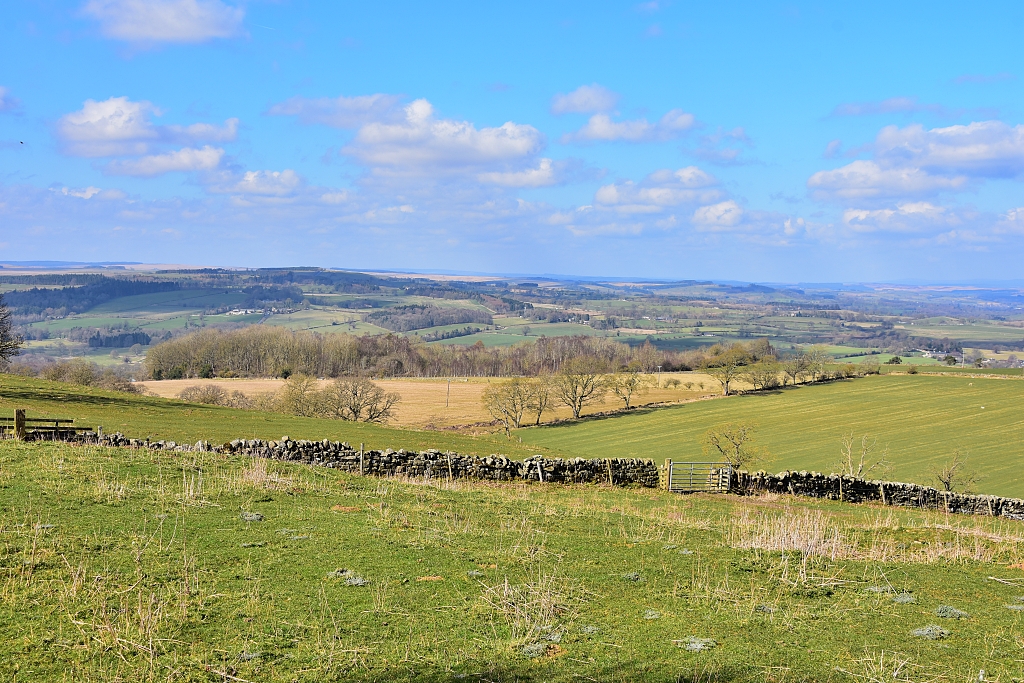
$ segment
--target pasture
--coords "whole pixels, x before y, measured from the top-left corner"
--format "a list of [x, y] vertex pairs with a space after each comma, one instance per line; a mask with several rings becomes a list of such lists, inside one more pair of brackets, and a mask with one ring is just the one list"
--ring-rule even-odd
[[603, 487], [372, 479], [299, 465], [212, 454], [160, 453], [0, 441], [0, 657], [11, 680], [184, 681], [656, 681], [958, 681], [1019, 681], [1024, 650], [1023, 523], [788, 498], [683, 497], [656, 490], [626, 490]]
[[[482, 395], [488, 384], [502, 379], [474, 378], [456, 378], [449, 384], [446, 379], [397, 378], [374, 381], [386, 390], [400, 394], [401, 399], [391, 422], [393, 426], [420, 429], [430, 427], [456, 427], [474, 424], [473, 431], [480, 431], [479, 423], [486, 423], [494, 420], [482, 404]], [[166, 398], [175, 398], [184, 387], [199, 385], [217, 385], [228, 391], [238, 390], [248, 395], [278, 391], [285, 385], [285, 379], [217, 379], [160, 380], [140, 383], [148, 392]], [[672, 376], [691, 386], [653, 388], [633, 401], [637, 404], [668, 403], [693, 400], [719, 394], [718, 384], [710, 377], [699, 373], [664, 373], [663, 384]], [[614, 395], [608, 394], [603, 400], [586, 407], [583, 414], [616, 410], [624, 405]], [[571, 411], [566, 406], [554, 405], [552, 410], [544, 413], [543, 422], [571, 418]]]
[[888, 375], [732, 397], [726, 400], [704, 401], [571, 424], [522, 430], [517, 435], [523, 442], [585, 457], [643, 457], [687, 460], [702, 459], [700, 440], [707, 429], [728, 422], [751, 422], [757, 424], [756, 441], [769, 448], [775, 459], [759, 467], [775, 472], [787, 469], [831, 472], [840, 455], [842, 435], [853, 433], [858, 442], [864, 434], [877, 439], [880, 450], [887, 444], [894, 469], [885, 479], [933, 484], [930, 469], [945, 463], [957, 446], [970, 453], [969, 465], [983, 476], [975, 488], [988, 494], [1024, 497], [1024, 410], [1024, 381], [992, 377], [966, 377], [951, 375]]

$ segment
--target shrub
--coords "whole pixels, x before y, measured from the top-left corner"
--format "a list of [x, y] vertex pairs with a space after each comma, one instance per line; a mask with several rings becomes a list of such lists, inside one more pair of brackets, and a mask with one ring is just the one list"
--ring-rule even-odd
[[179, 399], [192, 403], [198, 403], [212, 405], [226, 405], [228, 400], [228, 395], [221, 387], [214, 385], [191, 385], [181, 390], [178, 394]]

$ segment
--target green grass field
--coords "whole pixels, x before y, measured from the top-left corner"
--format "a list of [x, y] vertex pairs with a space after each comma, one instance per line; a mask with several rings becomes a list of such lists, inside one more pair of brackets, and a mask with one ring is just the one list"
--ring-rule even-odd
[[105, 391], [97, 389], [10, 375], [0, 375], [0, 415], [12, 416], [15, 408], [26, 408], [30, 417], [73, 418], [79, 424], [90, 426], [102, 425], [107, 433], [119, 431], [130, 437], [193, 443], [199, 440], [221, 443], [237, 438], [277, 439], [284, 435], [297, 439], [348, 441], [353, 444], [365, 443], [367, 448], [418, 449], [435, 448], [463, 453], [489, 454], [499, 452], [518, 458], [545, 451], [497, 436], [472, 437], [449, 432], [404, 430], [370, 424], [299, 417], [187, 403], [175, 400]]
[[[950, 519], [939, 513], [792, 499], [679, 496], [660, 491], [528, 484], [479, 484], [372, 479], [304, 466], [209, 454], [155, 453], [0, 441], [0, 661], [4, 680], [27, 683], [59, 681], [150, 682], [486, 681], [498, 683], [556, 681], [748, 682], [961, 681], [1016, 681], [1024, 674], [1023, 573], [1023, 523], [991, 518]], [[937, 641], [914, 634], [917, 630], [945, 636]]]
[[958, 445], [970, 453], [970, 465], [984, 476], [976, 487], [984, 493], [1024, 497], [1024, 412], [1020, 409], [1024, 398], [1024, 381], [976, 377], [903, 375], [879, 376], [760, 394], [752, 394], [558, 426], [519, 430], [523, 442], [585, 457], [643, 457], [685, 460], [702, 459], [700, 440], [706, 430], [721, 423], [746, 421], [758, 424], [757, 442], [768, 447], [775, 458], [763, 467], [776, 472], [784, 469], [830, 471], [840, 455], [841, 437], [852, 432], [858, 441], [864, 433], [877, 438], [880, 447], [889, 444], [889, 459], [896, 464], [888, 479], [932, 484], [930, 468], [945, 462]]

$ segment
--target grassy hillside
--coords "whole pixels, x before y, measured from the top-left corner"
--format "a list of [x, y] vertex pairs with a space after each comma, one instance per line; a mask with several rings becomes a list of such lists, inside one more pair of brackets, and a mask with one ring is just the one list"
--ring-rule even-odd
[[[981, 518], [948, 519], [936, 513], [812, 502], [787, 498], [679, 497], [659, 491], [515, 484], [498, 485], [370, 479], [295, 465], [204, 454], [198, 456], [0, 442], [0, 658], [11, 681], [233, 681], [723, 681], [976, 680], [1018, 680], [1024, 632], [1020, 563], [1024, 528], [1019, 522]], [[932, 624], [948, 632], [940, 641], [912, 634]]]
[[888, 444], [895, 466], [890, 479], [930, 483], [930, 468], [946, 461], [957, 445], [970, 452], [970, 464], [984, 476], [977, 487], [985, 493], [1024, 497], [1024, 476], [1020, 467], [1024, 457], [1024, 381], [974, 377], [905, 375], [876, 377], [703, 402], [568, 425], [522, 430], [518, 435], [526, 443], [590, 457], [636, 457], [701, 459], [700, 438], [709, 427], [728, 422], [750, 421], [758, 424], [757, 439], [777, 457], [765, 467], [775, 472], [784, 469], [831, 471], [840, 454], [842, 435], [853, 432], [858, 441], [864, 433], [877, 438], [880, 446]]
[[254, 438], [277, 439], [284, 435], [297, 439], [327, 439], [367, 444], [367, 448], [448, 449], [463, 453], [487, 454], [501, 452], [513, 457], [523, 457], [547, 450], [508, 441], [502, 437], [471, 437], [444, 431], [412, 431], [361, 423], [298, 417], [185, 403], [177, 400], [119, 393], [10, 375], [0, 375], [0, 415], [13, 416], [14, 408], [27, 408], [29, 417], [50, 417], [73, 418], [79, 424], [90, 426], [102, 425], [107, 432], [119, 431], [131, 437], [192, 443], [202, 439], [218, 444], [236, 438]]

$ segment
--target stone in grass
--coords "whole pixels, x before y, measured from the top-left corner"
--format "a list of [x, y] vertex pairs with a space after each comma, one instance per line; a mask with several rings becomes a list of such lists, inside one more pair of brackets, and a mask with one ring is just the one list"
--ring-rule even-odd
[[623, 580], [631, 582], [638, 582], [642, 580], [641, 575], [637, 572], [631, 572], [623, 575]]
[[694, 551], [687, 549], [683, 549], [679, 550], [679, 554], [684, 555], [693, 555]]
[[1024, 611], [1024, 604], [1013, 604], [1004, 606], [1008, 609], [1016, 611]]
[[902, 592], [898, 593], [892, 597], [892, 601], [899, 604], [908, 604], [916, 602], [916, 598], [909, 592]]
[[240, 517], [243, 521], [250, 522], [260, 522], [264, 520], [264, 516], [260, 513], [256, 512], [241, 512]]
[[294, 541], [307, 540], [311, 537], [307, 535], [295, 535], [297, 536], [292, 536], [288, 539]]
[[350, 570], [341, 568], [327, 574], [327, 578], [334, 578], [343, 579], [346, 585], [360, 587], [369, 585], [369, 581]]
[[479, 578], [485, 576], [483, 572], [476, 570], [467, 570], [467, 576], [471, 578]]
[[677, 646], [690, 652], [702, 652], [716, 647], [717, 643], [714, 639], [691, 636], [686, 639], [673, 641]]
[[580, 628], [580, 632], [589, 635], [593, 635], [599, 633], [600, 631], [599, 627], [591, 625], [585, 625]]
[[757, 612], [768, 614], [774, 614], [776, 608], [766, 605], [758, 605], [753, 609]]
[[911, 633], [912, 636], [919, 637], [931, 640], [941, 640], [952, 634], [947, 630], [937, 625], [927, 625], [927, 626], [915, 629]]
[[646, 620], [655, 620], [661, 618], [661, 613], [655, 610], [651, 609], [647, 609], [643, 614], [643, 618]]
[[538, 643], [531, 643], [524, 646], [522, 650], [523, 655], [529, 658], [536, 658], [544, 656], [546, 654], [548, 647], [547, 643], [540, 642]]
[[668, 544], [670, 545], [665, 545], [663, 548], [664, 551], [668, 551], [677, 549], [677, 545]]
[[891, 587], [887, 586], [867, 586], [866, 591], [874, 593], [889, 593], [893, 592]]
[[560, 631], [556, 631], [552, 630], [546, 637], [546, 641], [553, 643], [560, 643], [563, 637], [563, 633]]
[[261, 548], [265, 546], [265, 542], [248, 542], [246, 543], [242, 543], [241, 546], [243, 548]]
[[246, 662], [260, 659], [263, 657], [263, 653], [259, 651], [252, 652], [242, 651], [238, 656], [238, 660], [242, 662]]
[[947, 605], [941, 605], [936, 610], [935, 615], [941, 618], [960, 619], [969, 617], [969, 613]]

